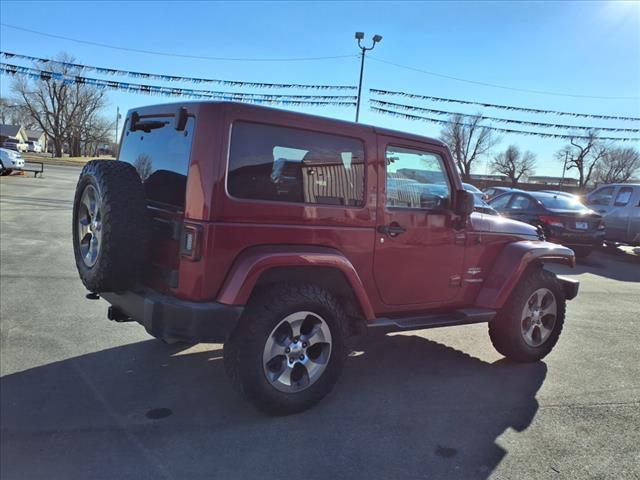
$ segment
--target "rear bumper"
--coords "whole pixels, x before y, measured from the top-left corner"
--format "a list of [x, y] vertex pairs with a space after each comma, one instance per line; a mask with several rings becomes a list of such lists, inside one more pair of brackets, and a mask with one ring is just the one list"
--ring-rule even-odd
[[204, 342], [221, 343], [227, 340], [235, 328], [243, 311], [243, 306], [231, 306], [213, 302], [191, 302], [182, 300], [147, 289], [134, 292], [130, 291], [117, 293], [109, 292], [101, 293], [102, 297], [110, 303], [109, 318], [114, 320], [123, 321], [133, 320], [141, 324], [153, 336], [157, 338], [170, 338], [193, 343]]
[[604, 240], [605, 236], [605, 231], [599, 231], [597, 232], [580, 233], [564, 232], [561, 233], [557, 232], [552, 232], [549, 236], [548, 241], [564, 245], [569, 247], [574, 246], [600, 246]]

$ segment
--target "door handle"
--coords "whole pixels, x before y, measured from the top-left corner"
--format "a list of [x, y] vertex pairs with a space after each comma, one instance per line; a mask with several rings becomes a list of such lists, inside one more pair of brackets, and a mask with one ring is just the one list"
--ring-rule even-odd
[[377, 232], [389, 235], [390, 236], [396, 236], [405, 232], [406, 232], [406, 228], [401, 227], [398, 223], [394, 222], [389, 225], [381, 225], [377, 227]]

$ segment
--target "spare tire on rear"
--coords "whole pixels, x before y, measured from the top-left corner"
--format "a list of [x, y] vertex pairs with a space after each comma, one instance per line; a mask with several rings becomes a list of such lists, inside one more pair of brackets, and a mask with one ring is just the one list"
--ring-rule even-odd
[[87, 289], [93, 292], [118, 291], [127, 289], [141, 279], [146, 263], [148, 236], [149, 238], [144, 187], [138, 173], [133, 166], [125, 162], [114, 160], [92, 160], [86, 164], [81, 173], [77, 184], [73, 208], [73, 245], [76, 264], [81, 279]]

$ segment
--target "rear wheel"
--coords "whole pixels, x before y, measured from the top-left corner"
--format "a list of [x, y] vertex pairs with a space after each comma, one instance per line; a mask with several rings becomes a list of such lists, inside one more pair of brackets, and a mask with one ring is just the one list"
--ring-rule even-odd
[[573, 252], [574, 251], [576, 258], [584, 258], [588, 257], [591, 253], [593, 249], [592, 247], [572, 247]]
[[533, 362], [544, 358], [552, 349], [556, 343], [563, 327], [566, 303], [562, 288], [554, 274], [536, 266], [526, 272], [504, 307], [498, 313], [495, 319], [489, 323], [489, 332], [492, 343], [497, 350], [506, 357], [519, 362]]
[[268, 289], [251, 301], [237, 328], [224, 347], [225, 369], [234, 386], [257, 408], [271, 415], [284, 415], [302, 411], [314, 405], [330, 392], [341, 373], [346, 355], [344, 339], [345, 315], [334, 296], [325, 290], [313, 285], [282, 284]]

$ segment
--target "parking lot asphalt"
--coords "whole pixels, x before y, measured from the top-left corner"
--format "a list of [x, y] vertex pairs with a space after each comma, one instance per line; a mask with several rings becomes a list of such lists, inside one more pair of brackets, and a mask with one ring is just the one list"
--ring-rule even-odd
[[490, 344], [485, 324], [354, 339], [344, 374], [330, 396], [310, 411], [281, 419], [262, 416], [233, 391], [222, 370], [222, 345], [170, 346], [151, 338], [135, 323], [117, 324], [106, 319], [106, 302], [88, 300], [76, 272], [71, 244], [71, 206], [79, 167], [46, 166], [44, 178], [4, 177], [0, 180], [0, 478], [5, 479], [275, 479], [288, 478], [411, 479], [640, 478], [640, 264], [635, 256], [597, 251], [573, 270], [561, 267], [551, 269], [581, 280], [580, 296], [569, 303], [566, 324], [557, 346], [543, 362], [522, 365], [503, 360]]

